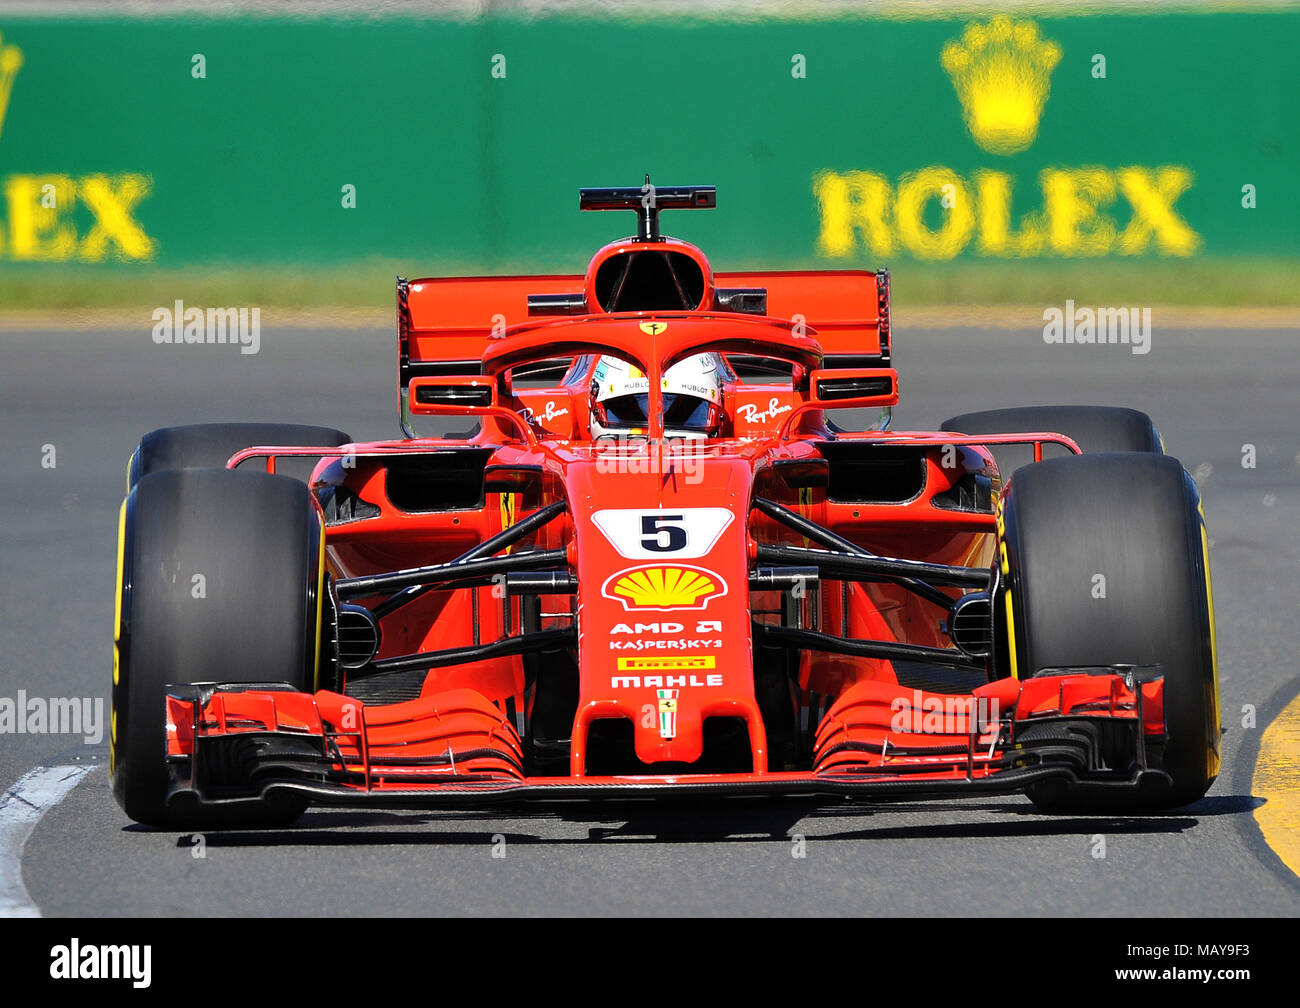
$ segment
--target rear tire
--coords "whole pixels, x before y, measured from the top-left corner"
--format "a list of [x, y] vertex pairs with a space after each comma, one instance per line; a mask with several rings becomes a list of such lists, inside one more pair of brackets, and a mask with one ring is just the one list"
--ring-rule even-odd
[[185, 828], [286, 823], [300, 816], [307, 802], [296, 798], [238, 810], [178, 810], [167, 805], [168, 777], [166, 760], [164, 698], [169, 685], [223, 681], [283, 683], [310, 693], [316, 685], [323, 586], [321, 519], [304, 484], [285, 476], [220, 469], [158, 471], [144, 476], [124, 501], [120, 522], [118, 611], [115, 648], [110, 772], [114, 796], [130, 818], [153, 826]]
[[143, 477], [154, 472], [203, 468], [224, 468], [230, 457], [244, 448], [256, 445], [288, 445], [334, 447], [351, 443], [351, 438], [343, 432], [332, 428], [304, 425], [257, 423], [216, 423], [160, 428], [145, 435], [128, 462], [127, 492]]
[[1185, 805], [1202, 797], [1218, 775], [1220, 753], [1219, 702], [1207, 541], [1197, 488], [1178, 462], [1169, 456], [1135, 453], [1103, 453], [1050, 460], [1017, 470], [1004, 493], [1002, 517], [1009, 572], [1004, 578], [1003, 602], [1013, 613], [1015, 670], [1022, 679], [1054, 666], [1159, 665], [1163, 668], [1167, 741], [1151, 750], [1151, 765], [1171, 775], [1173, 788], [1120, 797], [1055, 781], [1034, 786], [1027, 793], [1042, 810], [1053, 812], [1147, 811]]

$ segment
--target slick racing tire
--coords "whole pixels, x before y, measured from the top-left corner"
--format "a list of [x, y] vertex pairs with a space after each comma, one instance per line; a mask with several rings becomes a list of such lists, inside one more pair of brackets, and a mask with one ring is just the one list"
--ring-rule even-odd
[[1172, 787], [1121, 793], [1048, 780], [1030, 788], [1029, 797], [1048, 812], [1149, 811], [1186, 805], [1201, 798], [1216, 778], [1220, 759], [1220, 713], [1207, 537], [1197, 488], [1175, 458], [1147, 453], [1104, 453], [1049, 460], [1016, 470], [1003, 497], [1001, 517], [1005, 550], [999, 616], [1005, 620], [1013, 674], [1025, 679], [1046, 669], [1076, 666], [1157, 665], [1164, 678], [1165, 740], [1148, 745], [1148, 764], [1172, 777]]
[[[127, 492], [144, 476], [154, 472], [202, 468], [224, 468], [230, 457], [244, 448], [256, 445], [285, 445], [335, 447], [352, 442], [344, 432], [331, 428], [306, 425], [255, 423], [213, 423], [161, 428], [146, 434], [129, 460], [127, 474]], [[286, 459], [280, 469], [292, 464]], [[257, 460], [250, 460], [249, 465], [254, 466]]]
[[[940, 426], [942, 431], [973, 435], [1031, 432], [1053, 432], [1063, 434], [1076, 442], [1084, 453], [1127, 451], [1133, 452], [1162, 453], [1163, 447], [1158, 431], [1147, 414], [1131, 408], [1098, 406], [1033, 406], [966, 413], [949, 419]], [[1004, 478], [1021, 465], [1033, 463], [1033, 445], [1005, 445], [989, 447]], [[1066, 450], [1047, 445], [1044, 457]]]
[[220, 469], [159, 471], [142, 477], [123, 503], [120, 518], [118, 566], [119, 571], [112, 698], [110, 773], [115, 798], [130, 818], [153, 826], [187, 828], [279, 824], [297, 819], [307, 804], [294, 799], [218, 811], [169, 807], [164, 708], [167, 686], [202, 682], [283, 683], [297, 690], [314, 691], [317, 675], [322, 608], [328, 590], [323, 584], [323, 526], [304, 483], [282, 475]]

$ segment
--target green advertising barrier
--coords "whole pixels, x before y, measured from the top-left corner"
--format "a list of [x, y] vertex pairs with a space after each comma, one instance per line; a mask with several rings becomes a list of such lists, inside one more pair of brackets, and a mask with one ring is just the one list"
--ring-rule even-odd
[[728, 266], [856, 266], [890, 262], [1136, 260], [1300, 256], [1300, 59], [1300, 11], [894, 20], [631, 22], [579, 18], [450, 20], [0, 19], [0, 271], [20, 262], [57, 270], [66, 263], [335, 265], [380, 256], [430, 272], [578, 269], [594, 246], [632, 228], [632, 220], [576, 212], [578, 186], [638, 184], [646, 171], [662, 184], [715, 183], [719, 193], [716, 211], [665, 214], [664, 230], [697, 241]]

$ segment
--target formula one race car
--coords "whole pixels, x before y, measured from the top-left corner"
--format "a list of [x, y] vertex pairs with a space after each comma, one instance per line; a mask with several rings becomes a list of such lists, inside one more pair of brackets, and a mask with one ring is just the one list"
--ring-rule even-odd
[[[1023, 792], [1043, 811], [1142, 811], [1189, 804], [1204, 795], [1219, 771], [1219, 703], [1206, 530], [1196, 487], [1142, 412], [1104, 407], [1030, 407], [959, 415], [934, 433], [888, 430], [899, 387], [891, 362], [889, 272], [716, 272], [698, 247], [659, 235], [660, 210], [714, 207], [712, 186], [656, 187], [581, 190], [582, 210], [635, 210], [639, 232], [598, 250], [584, 275], [397, 280], [398, 388], [403, 440], [356, 444], [337, 429], [259, 424], [197, 425], [150, 432], [132, 455], [120, 521], [111, 770], [114, 793], [131, 819], [171, 827], [292, 822], [309, 804], [437, 808], [517, 801], [776, 794], [862, 800]], [[416, 431], [434, 422], [474, 427], [455, 437]], [[282, 473], [295, 463], [314, 466], [306, 483]]]

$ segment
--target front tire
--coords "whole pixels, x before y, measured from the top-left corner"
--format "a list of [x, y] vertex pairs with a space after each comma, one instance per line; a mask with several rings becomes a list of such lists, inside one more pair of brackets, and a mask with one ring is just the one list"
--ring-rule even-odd
[[1048, 668], [1125, 664], [1162, 666], [1167, 740], [1152, 753], [1152, 764], [1172, 777], [1172, 788], [1123, 800], [1053, 781], [1031, 788], [1029, 797], [1046, 812], [1149, 810], [1187, 805], [1203, 796], [1218, 775], [1220, 756], [1220, 716], [1207, 538], [1197, 488], [1177, 460], [1167, 456], [1137, 453], [1103, 453], [1050, 460], [1017, 470], [1004, 493], [1002, 515], [1007, 562], [1003, 602], [1010, 611], [1016, 674], [1023, 679]]
[[223, 681], [282, 683], [303, 691], [314, 691], [320, 659], [319, 640], [324, 588], [322, 520], [305, 484], [285, 476], [220, 469], [161, 471], [143, 476], [122, 504], [119, 536], [119, 587], [112, 698], [110, 773], [115, 798], [130, 818], [154, 826], [258, 825], [293, 821], [307, 804], [294, 799], [231, 813], [180, 811], [168, 806], [164, 700], [168, 685]]
[[143, 477], [154, 472], [201, 468], [224, 468], [230, 457], [244, 448], [256, 445], [283, 445], [337, 447], [351, 442], [351, 438], [344, 432], [331, 428], [305, 425], [257, 423], [212, 423], [160, 428], [145, 435], [130, 458], [127, 469], [127, 492]]
[[[972, 435], [1030, 432], [1052, 432], [1062, 434], [1074, 440], [1084, 454], [1123, 451], [1162, 454], [1163, 446], [1159, 433], [1147, 414], [1130, 407], [1086, 406], [1035, 406], [973, 412], [950, 418], [941, 425], [941, 430]], [[1004, 478], [1020, 466], [1033, 463], [1032, 445], [991, 445], [990, 450]], [[1044, 451], [1059, 453], [1066, 450], [1048, 445]]]

